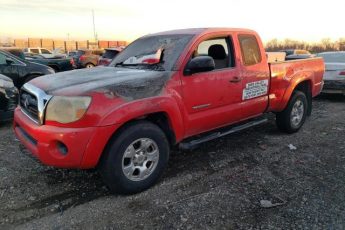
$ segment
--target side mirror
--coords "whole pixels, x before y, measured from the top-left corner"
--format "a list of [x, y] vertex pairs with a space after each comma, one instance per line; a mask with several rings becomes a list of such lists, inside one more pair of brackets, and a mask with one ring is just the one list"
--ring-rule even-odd
[[195, 73], [211, 71], [215, 69], [215, 63], [212, 57], [208, 56], [197, 56], [189, 61], [184, 71], [184, 74], [188, 76], [189, 75], [191, 75]]
[[7, 65], [10, 65], [14, 63], [14, 61], [10, 58], [6, 58], [6, 61]]

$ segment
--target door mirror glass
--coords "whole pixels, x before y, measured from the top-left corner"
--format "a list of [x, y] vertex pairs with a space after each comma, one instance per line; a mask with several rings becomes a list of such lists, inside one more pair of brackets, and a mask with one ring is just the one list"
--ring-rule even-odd
[[184, 74], [187, 75], [191, 75], [195, 73], [212, 71], [213, 70], [215, 69], [215, 63], [213, 58], [209, 56], [198, 56], [190, 60], [185, 69]]

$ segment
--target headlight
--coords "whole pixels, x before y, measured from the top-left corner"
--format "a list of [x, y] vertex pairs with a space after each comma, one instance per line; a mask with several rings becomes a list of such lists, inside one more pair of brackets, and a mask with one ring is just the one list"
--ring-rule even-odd
[[3, 88], [13, 88], [14, 86], [13, 82], [11, 81], [0, 80], [0, 87]]
[[86, 112], [91, 102], [91, 98], [89, 97], [72, 97], [54, 96], [49, 102], [46, 111], [46, 120], [59, 122], [60, 123], [70, 123], [78, 120], [81, 119]]

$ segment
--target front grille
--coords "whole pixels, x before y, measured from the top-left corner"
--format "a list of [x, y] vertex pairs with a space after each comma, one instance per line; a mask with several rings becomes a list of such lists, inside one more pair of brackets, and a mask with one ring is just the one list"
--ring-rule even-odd
[[22, 90], [20, 94], [20, 105], [23, 111], [29, 116], [36, 121], [40, 120], [39, 119], [38, 102], [36, 96], [26, 91]]

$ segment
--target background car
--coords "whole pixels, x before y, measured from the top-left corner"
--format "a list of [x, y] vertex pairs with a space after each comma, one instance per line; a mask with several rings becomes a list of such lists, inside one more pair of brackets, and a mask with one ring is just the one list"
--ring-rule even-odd
[[10, 47], [11, 48], [5, 47], [7, 48], [0, 48], [1, 49], [10, 53], [22, 59], [32, 62], [40, 64], [46, 65], [54, 69], [55, 72], [60, 72], [64, 71], [73, 70], [75, 67], [73, 58], [46, 58], [41, 55], [32, 53], [24, 53], [20, 48]]
[[22, 51], [25, 53], [30, 53], [37, 54], [41, 55], [46, 58], [54, 58], [58, 57], [61, 58], [65, 58], [66, 56], [66, 54], [61, 53], [61, 49], [59, 48], [55, 49], [53, 52], [49, 50], [44, 48], [37, 47], [35, 48], [26, 48]]
[[103, 54], [104, 51], [102, 50], [78, 50], [76, 55], [73, 56], [74, 62], [77, 68], [92, 68], [96, 66], [97, 66], [99, 57]]
[[19, 89], [21, 88], [23, 84], [31, 80], [32, 79], [43, 75], [55, 73], [54, 69], [45, 65], [30, 62], [24, 59], [19, 58], [3, 50], [0, 50], [0, 73], [10, 78], [13, 82], [15, 86]]
[[13, 114], [14, 110], [17, 105], [18, 97], [18, 91], [16, 87], [14, 86], [13, 81], [9, 78], [1, 74], [0, 75], [0, 121], [10, 120], [13, 116]]
[[290, 60], [305, 59], [315, 57], [315, 55], [310, 53], [309, 51], [300, 49], [289, 49], [285, 50], [278, 51], [280, 52], [285, 52], [286, 54], [286, 60]]
[[75, 64], [74, 63], [74, 59], [72, 58], [44, 58], [44, 57], [40, 55], [30, 54], [26, 54], [25, 57], [26, 60], [32, 62], [41, 64], [46, 65], [54, 69], [55, 72], [60, 72], [72, 70], [76, 68]]
[[72, 57], [76, 55], [77, 53], [77, 51], [69, 51], [67, 55], [68, 57]]
[[313, 54], [292, 54], [294, 55], [289, 55], [285, 57], [285, 60], [292, 60], [305, 59], [312, 58], [316, 56]]
[[110, 63], [117, 54], [121, 52], [122, 49], [118, 48], [107, 48], [103, 54], [99, 59], [98, 61], [98, 65], [101, 65], [106, 66], [110, 64]]
[[310, 52], [306, 50], [296, 49], [289, 49], [285, 50], [281, 50], [280, 52], [285, 52], [286, 54], [286, 56], [293, 55], [308, 55], [312, 54]]
[[328, 93], [345, 94], [345, 53], [344, 51], [341, 51], [337, 52], [325, 52], [317, 54], [318, 57], [322, 57], [324, 59], [325, 65], [324, 84], [323, 91], [321, 92]]

